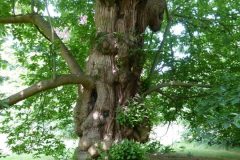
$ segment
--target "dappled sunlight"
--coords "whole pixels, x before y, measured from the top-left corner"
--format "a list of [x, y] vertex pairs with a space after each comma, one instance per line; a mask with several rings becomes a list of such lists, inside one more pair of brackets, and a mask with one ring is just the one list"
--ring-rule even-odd
[[24, 97], [24, 91], [21, 91], [20, 94], [21, 97]]
[[183, 24], [179, 23], [179, 24], [172, 26], [170, 30], [172, 34], [173, 32], [173, 34], [178, 36], [181, 35], [185, 30], [185, 28]]
[[39, 82], [37, 85], [37, 86], [40, 90], [43, 86], [42, 82]]
[[11, 154], [11, 150], [7, 147], [7, 135], [5, 134], [0, 134], [0, 151], [4, 154]]
[[7, 78], [0, 86], [0, 91], [6, 95], [7, 96], [17, 92], [20, 91], [25, 88], [25, 86], [20, 78], [22, 74], [26, 73], [26, 69], [25, 69], [19, 65], [19, 63], [17, 59], [14, 55], [15, 50], [11, 47], [15, 44], [15, 42], [11, 36], [10, 36], [5, 39], [6, 40], [1, 46], [3, 50], [0, 54], [1, 59], [7, 61], [10, 65], [5, 69], [1, 69], [0, 67], [0, 76], [6, 77]]
[[174, 123], [172, 125], [171, 123], [169, 127], [168, 124], [162, 125], [154, 126], [150, 134], [150, 139], [152, 140], [156, 140], [160, 142], [161, 144], [166, 145], [171, 145], [181, 140], [181, 137], [185, 129], [183, 126], [184, 125]]
[[98, 120], [100, 116], [100, 113], [97, 111], [96, 110], [93, 114], [93, 118], [94, 120]]

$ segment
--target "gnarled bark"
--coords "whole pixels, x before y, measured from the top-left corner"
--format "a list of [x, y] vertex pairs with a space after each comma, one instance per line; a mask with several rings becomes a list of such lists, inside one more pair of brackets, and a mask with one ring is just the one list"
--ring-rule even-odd
[[76, 132], [80, 138], [78, 149], [76, 151], [76, 159], [81, 160], [87, 158], [86, 153], [90, 154], [93, 157], [98, 156], [97, 149], [100, 146], [107, 150], [111, 145], [113, 141], [125, 138], [134, 139], [138, 141], [144, 141], [148, 139], [148, 135], [150, 130], [149, 126], [140, 125], [133, 128], [129, 128], [125, 126], [119, 126], [116, 122], [116, 108], [125, 105], [127, 100], [135, 96], [138, 91], [139, 84], [139, 80], [144, 61], [144, 55], [142, 51], [143, 43], [143, 36], [142, 34], [148, 25], [153, 31], [158, 31], [160, 28], [163, 16], [165, 5], [165, 1], [161, 0], [150, 0], [146, 1], [138, 0], [118, 0], [114, 1], [100, 0], [96, 0], [95, 20], [97, 31], [95, 44], [92, 49], [87, 63], [86, 74], [92, 77], [96, 80], [96, 87], [90, 90], [85, 88], [83, 91], [83, 96], [76, 106], [74, 115], [76, 127]]
[[[85, 74], [92, 78], [82, 77], [78, 77], [77, 81], [62, 78], [51, 81], [45, 81], [41, 85], [37, 84], [25, 90], [25, 96], [20, 95], [24, 92], [13, 95], [11, 104], [15, 103], [16, 99], [21, 100], [41, 91], [61, 85], [72, 83], [80, 83], [86, 86], [82, 89], [79, 84], [79, 97], [74, 111], [74, 115], [76, 127], [76, 132], [80, 138], [79, 145], [76, 151], [76, 159], [81, 160], [86, 159], [90, 156], [95, 157], [98, 155], [97, 148], [102, 147], [105, 151], [110, 147], [113, 141], [120, 140], [124, 138], [133, 139], [139, 141], [147, 141], [150, 127], [145, 124], [143, 124], [130, 128], [126, 126], [119, 126], [116, 121], [116, 108], [125, 105], [129, 99], [135, 96], [138, 91], [139, 84], [139, 80], [144, 61], [144, 54], [142, 50], [143, 44], [143, 34], [147, 26], [154, 32], [159, 31], [163, 19], [163, 15], [166, 5], [164, 0], [96, 0], [95, 20], [97, 32], [95, 44], [91, 50], [87, 64]], [[4, 24], [13, 23], [29, 23], [34, 24], [47, 39], [52, 42], [56, 40], [60, 42], [61, 55], [67, 63], [70, 69], [71, 73], [82, 75], [79, 65], [67, 48], [55, 33], [52, 34], [51, 25], [39, 15], [34, 14], [23, 15], [8, 17], [0, 17], [0, 23]]]

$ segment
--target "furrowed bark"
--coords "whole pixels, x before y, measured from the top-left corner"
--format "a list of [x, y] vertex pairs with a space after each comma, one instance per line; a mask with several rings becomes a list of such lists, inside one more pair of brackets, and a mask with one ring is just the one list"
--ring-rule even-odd
[[54, 31], [53, 35], [52, 32], [50, 24], [41, 16], [37, 14], [29, 14], [27, 15], [19, 15], [8, 17], [0, 17], [0, 24], [18, 24], [23, 23], [28, 24], [26, 23], [33, 24], [34, 24], [46, 38], [50, 41], [54, 43], [53, 40], [58, 44], [60, 45], [61, 55], [68, 65], [70, 70], [72, 74], [81, 74], [82, 72], [82, 71], [79, 65], [76, 60], [66, 46]]
[[[144, 61], [144, 55], [143, 50], [144, 38], [143, 33], [148, 26], [154, 32], [159, 31], [161, 26], [166, 5], [164, 0], [96, 0], [95, 18], [96, 28], [96, 40], [91, 50], [86, 67], [86, 75], [94, 79], [96, 85], [92, 88], [84, 88], [82, 95], [78, 100], [74, 111], [74, 115], [76, 128], [76, 132], [80, 138], [78, 147], [76, 150], [76, 155], [75, 159], [80, 160], [86, 160], [90, 154], [94, 158], [98, 156], [98, 150], [101, 146], [103, 150], [107, 150], [114, 141], [122, 140], [124, 138], [131, 139], [142, 142], [147, 141], [150, 130], [150, 126], [146, 123], [137, 125], [133, 127], [121, 126], [116, 122], [116, 111], [117, 107], [122, 107], [127, 104], [128, 100], [134, 97], [139, 91], [139, 83]], [[51, 41], [59, 39], [55, 32], [52, 39], [51, 26], [40, 15], [30, 15], [22, 16], [20, 15], [15, 17], [11, 17], [7, 19], [0, 18], [0, 23], [31, 23], [37, 26], [47, 39]], [[62, 57], [66, 60], [72, 73], [80, 74], [80, 69], [77, 63], [68, 51], [65, 45], [60, 41]], [[39, 88], [37, 85], [32, 88]]]
[[86, 74], [92, 77], [95, 77], [96, 83], [96, 87], [91, 90], [84, 90], [82, 100], [75, 108], [75, 118], [76, 132], [80, 138], [79, 145], [76, 151], [75, 159], [80, 160], [85, 160], [90, 154], [93, 158], [98, 156], [98, 147], [102, 146], [104, 150], [108, 149], [114, 141], [120, 140], [124, 138], [133, 139], [142, 142], [147, 140], [150, 129], [150, 127], [143, 124], [131, 128], [124, 126], [120, 126], [116, 121], [116, 108], [124, 106], [128, 100], [135, 96], [138, 91], [141, 71], [144, 63], [144, 56], [142, 48], [144, 43], [143, 36], [145, 29], [149, 26], [151, 30], [155, 32], [160, 30], [165, 5], [163, 0], [150, 0], [146, 1], [138, 0], [123, 0], [119, 1], [101, 0], [96, 0], [95, 21], [97, 31], [96, 36], [96, 41], [90, 53], [86, 68]]
[[[64, 75], [58, 76], [54, 79], [46, 80], [41, 81], [15, 94], [10, 96], [7, 98], [3, 100], [3, 102], [10, 106], [15, 104], [20, 101], [25, 99], [38, 93], [64, 85], [75, 84], [82, 84], [84, 87], [89, 89], [94, 88], [94, 81], [90, 78], [86, 76], [70, 74], [71, 75]], [[0, 106], [0, 109], [4, 109], [5, 108], [4, 106]]]

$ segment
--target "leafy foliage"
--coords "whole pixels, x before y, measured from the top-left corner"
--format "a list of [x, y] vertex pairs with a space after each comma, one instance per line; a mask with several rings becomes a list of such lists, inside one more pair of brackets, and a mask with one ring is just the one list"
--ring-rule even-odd
[[147, 159], [147, 154], [158, 153], [164, 154], [174, 152], [173, 148], [172, 148], [169, 146], [164, 146], [157, 141], [154, 141], [143, 144], [129, 140], [126, 140], [126, 139], [118, 143], [114, 144], [110, 149], [110, 150], [106, 152], [101, 150], [99, 159], [97, 160], [103, 160], [107, 158], [110, 160], [126, 160], [124, 159], [131, 160], [143, 160]]
[[107, 154], [103, 152], [98, 159], [101, 160], [105, 159], [105, 157], [108, 157], [109, 160], [142, 160], [146, 159], [145, 157], [146, 151], [143, 146], [142, 147], [139, 143], [132, 141], [128, 140], [124, 140], [119, 143], [115, 144], [111, 147], [107, 153]]
[[118, 111], [117, 116], [117, 120], [120, 125], [124, 125], [132, 127], [137, 126], [137, 125], [142, 123], [143, 122], [147, 119], [149, 118], [147, 107], [144, 107], [144, 104], [140, 102], [138, 102], [138, 99], [141, 97], [135, 97], [128, 101], [127, 106], [119, 108]]
[[[145, 73], [143, 77], [150, 86], [160, 82], [173, 81], [182, 81], [187, 82], [211, 84], [212, 88], [208, 89], [195, 87], [189, 88], [165, 88], [158, 90], [159, 95], [160, 93], [158, 107], [163, 121], [173, 121], [177, 119], [181, 119], [185, 121], [190, 130], [189, 137], [201, 141], [212, 139], [210, 143], [221, 143], [231, 145], [239, 145], [239, 139], [237, 135], [240, 129], [236, 126], [236, 117], [239, 113], [239, 90], [238, 92], [239, 63], [238, 59], [239, 55], [239, 42], [236, 38], [239, 34], [239, 22], [235, 17], [240, 15], [237, 9], [238, 2], [231, 2], [225, 3], [222, 1], [201, 1], [183, 2], [180, 0], [172, 2], [172, 13], [175, 17], [172, 22], [171, 31], [167, 36], [164, 47], [162, 48], [158, 58], [158, 65], [152, 77], [152, 81], [149, 83]], [[153, 46], [157, 40], [154, 36], [151, 41], [145, 45], [151, 48], [147, 58], [147, 65], [151, 64], [152, 59], [152, 55], [156, 54]], [[182, 28], [180, 33], [174, 31], [175, 26]], [[146, 66], [144, 72], [149, 74], [150, 68]], [[181, 3], [181, 7], [176, 6]]]
[[0, 151], [0, 158], [3, 158], [7, 156], [3, 154], [1, 150]]
[[[61, 138], [63, 134], [57, 134], [58, 132], [62, 133], [61, 130], [65, 130], [68, 126], [73, 124], [72, 119], [71, 98], [69, 97], [70, 104], [64, 100], [66, 105], [57, 106], [58, 102], [62, 104], [62, 99], [59, 99], [55, 96], [61, 92], [67, 92], [67, 88], [60, 91], [50, 91], [46, 96], [48, 97], [34, 97], [25, 102], [20, 106], [16, 106], [14, 111], [12, 110], [7, 111], [3, 112], [3, 117], [7, 117], [0, 123], [3, 124], [0, 129], [2, 133], [8, 133], [8, 139], [7, 143], [11, 148], [13, 152], [19, 153], [33, 153], [37, 155], [43, 154], [52, 156], [59, 159], [66, 159], [70, 158], [69, 152], [66, 148]], [[51, 104], [55, 104], [55, 107], [49, 107], [48, 101], [52, 101]], [[73, 128], [69, 131], [73, 133]], [[62, 121], [58, 121], [58, 119], [62, 119]], [[69, 116], [65, 117], [67, 113]], [[54, 93], [54, 99], [52, 97]], [[11, 125], [11, 128], [7, 127]]]
[[[28, 99], [23, 103], [16, 106], [12, 109], [4, 111], [1, 116], [2, 125], [0, 127], [0, 132], [8, 134], [8, 143], [12, 150], [13, 151], [19, 153], [33, 153], [36, 155], [42, 154], [49, 155], [59, 159], [70, 159], [68, 152], [62, 140], [62, 137], [67, 138], [75, 136], [73, 126], [73, 108], [76, 98], [76, 87], [69, 86], [58, 88]], [[19, 63], [17, 64], [12, 64], [26, 69], [26, 72], [22, 73], [20, 78], [24, 80], [24, 85], [31, 85], [41, 80], [51, 78], [53, 75], [53, 57], [56, 64], [56, 74], [65, 74], [69, 72], [65, 63], [59, 55], [56, 49], [57, 56], [55, 58], [50, 52], [51, 44], [42, 36], [34, 26], [26, 25], [15, 25], [5, 27], [1, 25], [0, 28], [0, 36], [13, 37], [12, 46], [14, 50], [14, 55], [17, 59]], [[93, 12], [93, 3], [72, 1], [48, 1], [61, 14], [58, 16], [54, 15], [53, 26], [55, 30], [59, 30], [62, 34], [68, 39], [63, 39], [67, 46], [69, 47], [79, 63], [84, 68], [85, 62], [90, 46], [90, 41], [91, 37], [94, 33]], [[15, 10], [16, 14], [26, 14], [31, 13], [30, 0], [21, 0], [16, 3]], [[1, 11], [0, 16], [5, 16], [12, 15], [12, 3], [5, 1], [0, 2]], [[46, 3], [40, 0], [38, 6], [40, 15], [44, 13], [46, 8]], [[88, 19], [86, 24], [80, 24], [79, 21], [81, 15], [87, 15]], [[6, 68], [7, 63], [6, 63], [0, 59], [0, 68]], [[69, 29], [69, 33], [62, 33], [65, 28]], [[71, 7], [72, 13], [68, 12]], [[69, 134], [65, 134], [68, 130]]]
[[138, 95], [137, 95], [131, 99], [127, 102], [126, 106], [122, 106], [118, 108], [117, 115], [116, 119], [120, 125], [123, 125], [131, 127], [137, 126], [141, 124], [146, 124], [151, 126], [160, 122], [161, 120], [160, 110], [161, 106], [159, 106], [159, 102], [158, 97], [151, 96], [147, 96], [146, 98], [141, 97]]
[[[176, 87], [166, 87], [147, 97], [143, 100], [139, 97], [135, 97], [127, 103], [127, 107], [119, 109], [117, 120], [122, 125], [135, 126], [146, 121], [151, 125], [160, 122], [167, 122], [179, 119], [183, 120], [189, 128], [187, 138], [191, 140], [206, 141], [211, 144], [220, 143], [231, 145], [239, 145], [240, 123], [239, 109], [240, 101], [239, 95], [240, 91], [239, 82], [240, 71], [239, 36], [240, 26], [239, 11], [240, 1], [225, 1], [221, 0], [215, 1], [197, 0], [193, 1], [175, 0], [168, 0], [168, 6], [171, 17], [171, 26], [162, 48], [160, 48], [164, 30], [167, 25], [165, 20], [162, 25], [162, 31], [156, 34], [146, 32], [144, 49], [145, 61], [141, 79], [140, 93], [145, 92], [148, 88], [157, 84], [172, 81], [208, 84], [212, 85], [210, 89], [195, 87], [188, 88]], [[56, 157], [64, 155], [66, 151], [61, 140], [62, 134], [54, 134], [65, 131], [67, 127], [73, 134], [72, 119], [72, 110], [76, 97], [76, 87], [61, 87], [28, 99], [11, 109], [1, 112], [1, 122], [0, 132], [9, 134], [9, 144], [15, 152], [21, 152], [52, 155]], [[53, 74], [53, 62], [56, 63], [56, 74], [65, 74], [69, 72], [65, 63], [59, 55], [55, 57], [50, 53], [50, 44], [37, 30], [33, 25], [0, 25], [0, 71], [11, 65], [21, 66], [26, 69], [26, 73], [22, 73], [20, 78], [24, 81], [24, 85], [31, 85], [43, 79], [51, 78]], [[94, 1], [52, 0], [48, 2], [57, 14], [52, 16], [53, 26], [61, 38], [70, 49], [83, 69], [96, 32], [94, 21]], [[11, 0], [1, 0], [0, 5], [0, 17], [12, 16], [14, 9], [16, 14], [27, 14], [31, 12], [30, 0], [18, 0], [14, 8]], [[11, 36], [13, 42], [14, 56], [18, 59], [19, 64], [10, 64], [1, 58], [3, 53], [1, 43]], [[39, 1], [38, 8], [40, 14], [46, 16], [46, 5], [44, 1]], [[138, 145], [134, 145], [130, 142], [124, 141], [123, 146], [131, 145], [140, 154]], [[157, 65], [150, 76], [153, 61], [156, 57]], [[126, 155], [116, 147], [112, 152]], [[4, 81], [4, 75], [0, 74], [0, 82]], [[63, 34], [62, 38], [59, 33]]]
[[153, 142], [149, 142], [145, 144], [144, 145], [145, 149], [146, 147], [146, 152], [149, 153], [159, 153], [164, 154], [174, 152], [174, 149], [169, 146], [165, 146], [163, 145], [158, 141], [151, 141]]
[[191, 103], [198, 107], [190, 113], [186, 113], [184, 116], [187, 121], [188, 119], [189, 128], [190, 126], [190, 131], [187, 135], [187, 139], [190, 140], [204, 141], [210, 144], [220, 144], [231, 145], [235, 146], [240, 144], [239, 134], [240, 132], [239, 125], [239, 105], [240, 101], [239, 96], [239, 85], [236, 80], [239, 76], [232, 73], [224, 73], [221, 78], [221, 84], [205, 92], [206, 96], [199, 98]]

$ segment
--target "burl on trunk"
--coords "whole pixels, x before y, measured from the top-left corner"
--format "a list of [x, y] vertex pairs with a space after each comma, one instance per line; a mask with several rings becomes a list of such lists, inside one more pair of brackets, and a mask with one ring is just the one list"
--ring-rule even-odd
[[124, 138], [133, 139], [137, 141], [146, 141], [150, 130], [150, 126], [137, 126], [133, 128], [129, 128], [125, 126], [120, 126], [116, 121], [116, 108], [125, 105], [127, 100], [135, 96], [138, 91], [140, 75], [144, 64], [144, 54], [142, 50], [144, 40], [143, 39], [143, 33], [148, 26], [154, 32], [161, 30], [160, 29], [166, 4], [164, 0], [96, 0], [95, 17], [96, 29], [97, 29], [95, 41], [88, 59], [86, 70], [86, 74], [92, 77], [96, 83], [96, 87], [91, 90], [84, 89], [78, 93], [82, 95], [79, 99], [75, 108], [74, 119], [75, 117], [76, 132], [80, 138], [78, 147], [76, 150], [76, 160], [83, 160], [90, 156], [94, 157], [98, 156], [97, 147], [101, 146], [106, 151], [114, 141], [123, 139]]

